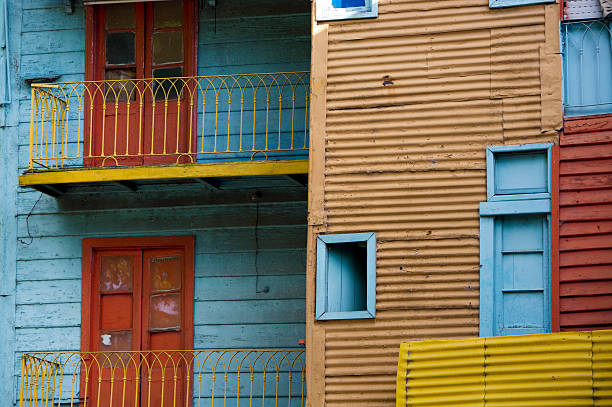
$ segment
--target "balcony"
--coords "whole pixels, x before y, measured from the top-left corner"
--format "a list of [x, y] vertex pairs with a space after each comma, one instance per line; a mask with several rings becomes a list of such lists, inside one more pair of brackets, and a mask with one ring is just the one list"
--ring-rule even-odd
[[26, 353], [22, 357], [19, 399], [19, 407], [72, 405], [117, 407], [122, 406], [170, 407], [187, 406], [270, 406], [303, 407], [305, 403], [305, 350], [194, 350], [190, 351], [157, 351]]
[[308, 166], [309, 71], [253, 74], [70, 82], [32, 85], [31, 96], [29, 155], [26, 172], [20, 177], [20, 185], [34, 187], [48, 193], [61, 192], [62, 185], [78, 183], [140, 181], [166, 179], [199, 179], [254, 175], [306, 174]]

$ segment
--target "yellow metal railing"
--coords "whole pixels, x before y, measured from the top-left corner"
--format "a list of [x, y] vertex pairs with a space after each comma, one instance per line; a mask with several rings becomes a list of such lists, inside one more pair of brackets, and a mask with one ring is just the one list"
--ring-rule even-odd
[[192, 163], [204, 161], [239, 161], [256, 159], [306, 157], [308, 145], [309, 96], [309, 71], [232, 75], [70, 82], [32, 85], [30, 121], [29, 169], [155, 164]]
[[93, 352], [27, 353], [22, 355], [19, 407], [87, 406], [96, 407], [133, 407], [246, 406], [303, 407], [305, 403], [305, 350], [194, 350], [188, 351]]

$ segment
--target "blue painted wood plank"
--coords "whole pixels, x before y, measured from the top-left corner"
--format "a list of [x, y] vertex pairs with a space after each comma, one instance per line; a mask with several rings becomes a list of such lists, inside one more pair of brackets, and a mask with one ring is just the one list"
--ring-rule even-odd
[[[200, 26], [199, 45], [221, 44], [234, 43], [246, 44], [258, 41], [283, 39], [288, 40], [302, 40], [310, 38], [310, 16], [307, 14], [290, 14], [288, 15], [256, 16], [248, 18], [230, 18], [213, 20], [215, 19], [200, 19]], [[307, 48], [304, 52], [309, 53], [311, 49]]]
[[289, 299], [287, 300], [257, 300], [235, 301], [207, 301], [195, 303], [195, 319], [194, 323], [198, 325], [213, 324], [250, 324], [273, 323], [283, 322], [290, 323], [305, 322], [305, 301], [302, 299]]
[[[199, 254], [197, 258], [196, 277], [245, 276], [253, 276], [255, 273], [254, 267], [256, 259], [253, 251], [243, 252]], [[306, 249], [279, 249], [277, 250], [271, 250], [261, 251], [257, 253], [257, 262], [260, 275], [278, 275], [295, 274], [300, 275], [305, 273], [306, 265]]]
[[64, 52], [66, 53], [48, 54], [26, 55], [21, 56], [20, 75], [26, 78], [47, 77], [55, 75], [76, 74], [84, 73], [84, 52]]
[[[18, 260], [72, 258], [79, 258], [81, 254], [81, 237], [108, 237], [109, 233], [98, 233], [94, 231], [90, 234], [84, 234], [80, 236], [53, 236], [35, 237], [31, 239], [26, 235], [19, 237], [23, 243], [19, 243]], [[237, 229], [233, 230], [220, 230], [213, 235], [205, 233], [197, 234], [196, 243], [196, 254], [226, 252], [242, 252], [255, 249], [254, 234], [252, 230]], [[262, 240], [259, 241], [259, 250], [265, 250], [271, 249], [275, 250], [284, 248], [293, 249], [299, 249], [305, 247], [306, 233], [306, 226], [283, 226], [268, 227], [269, 233], [261, 234]], [[132, 236], [136, 234], [145, 236], [176, 235], [189, 235], [194, 233], [188, 229], [179, 228], [172, 230], [159, 231], [155, 233], [149, 232], [132, 232], [124, 231], [120, 233], [113, 233], [112, 236]]]
[[62, 4], [54, 8], [23, 10], [23, 14], [21, 28], [21, 33], [29, 32], [33, 32], [50, 30], [73, 29], [83, 29], [85, 24], [84, 11], [82, 7], [76, 8], [74, 14], [66, 14]]
[[507, 215], [512, 214], [537, 213], [550, 213], [551, 204], [549, 199], [533, 199], [535, 200], [505, 201], [481, 202], [479, 208], [481, 217], [482, 216]]
[[[73, 213], [67, 214], [59, 213], [54, 216], [48, 216], [44, 214], [31, 215], [26, 225], [25, 217], [19, 218], [19, 236], [26, 236], [28, 227], [31, 236], [44, 236], [55, 231], [62, 231], [62, 235], [85, 235], [93, 233], [118, 233], [129, 231], [136, 233], [153, 230], [173, 230], [182, 229], [193, 230], [243, 228], [253, 227], [257, 221], [260, 234], [265, 236], [269, 233], [273, 233], [274, 227], [305, 225], [305, 215], [303, 203], [288, 203], [282, 205], [268, 204], [261, 204], [257, 210], [253, 204], [208, 206], [204, 207], [183, 207], [180, 212], [171, 207], [167, 208], [128, 209], [101, 211], [95, 213]], [[254, 242], [254, 228], [251, 232]], [[155, 225], [151, 224], [151, 219], [155, 220]], [[234, 215], [240, 213], [239, 217]]]
[[[305, 279], [304, 274], [295, 274], [287, 276], [283, 275], [267, 276], [214, 277], [198, 278], [195, 279], [195, 301], [220, 300], [239, 300], [262, 299], [292, 299], [305, 298]], [[254, 268], [252, 264], [250, 268]]]
[[291, 324], [259, 324], [237, 325], [196, 325], [194, 328], [194, 348], [198, 349], [209, 349], [219, 348], [236, 349], [253, 348], [296, 347], [298, 339], [305, 339], [305, 325], [301, 323], [295, 323]]
[[[42, 9], [55, 8], [64, 7], [57, 2], [57, 0], [22, 0], [22, 5], [24, 10], [37, 9]], [[79, 3], [75, 3], [76, 7], [83, 7]]]
[[16, 289], [16, 305], [29, 304], [40, 304], [64, 302], [81, 302], [81, 288], [82, 284], [80, 279], [77, 280], [29, 281], [18, 283]]
[[34, 328], [20, 328], [16, 330], [16, 352], [28, 352], [34, 350], [48, 352], [71, 350], [80, 350], [80, 327], [73, 327], [49, 328], [38, 327]]
[[85, 34], [84, 30], [80, 29], [76, 30], [65, 30], [43, 31], [30, 32], [22, 34], [22, 44], [21, 55], [31, 55], [51, 53], [72, 52], [84, 52]]
[[56, 304], [24, 305], [16, 305], [16, 311], [15, 326], [19, 328], [58, 327], [73, 327], [80, 326], [81, 314], [80, 303], [58, 303]]

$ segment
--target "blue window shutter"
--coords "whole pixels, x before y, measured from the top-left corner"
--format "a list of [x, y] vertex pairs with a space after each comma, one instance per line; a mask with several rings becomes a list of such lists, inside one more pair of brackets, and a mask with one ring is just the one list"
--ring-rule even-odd
[[487, 202], [480, 202], [480, 336], [486, 336], [543, 333], [551, 331], [550, 235], [550, 189], [551, 143], [487, 147]]
[[582, 116], [612, 113], [612, 23], [599, 20], [564, 22], [561, 27], [562, 43], [564, 89], [564, 115], [569, 116]]
[[498, 8], [518, 6], [537, 4], [548, 3], [555, 3], [555, 0], [489, 0], [489, 8]]
[[540, 214], [514, 215], [496, 217], [494, 232], [494, 306], [494, 335], [512, 335], [550, 332], [550, 272], [548, 215]]

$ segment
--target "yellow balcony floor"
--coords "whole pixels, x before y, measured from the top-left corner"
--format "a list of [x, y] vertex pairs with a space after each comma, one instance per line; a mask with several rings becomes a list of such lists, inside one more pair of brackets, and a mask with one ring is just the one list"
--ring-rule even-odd
[[185, 181], [194, 180], [214, 185], [214, 179], [224, 177], [271, 176], [279, 175], [294, 176], [308, 173], [308, 159], [301, 160], [281, 160], [211, 163], [182, 164], [145, 166], [107, 167], [97, 167], [45, 170], [44, 171], [30, 170], [19, 177], [19, 184], [24, 187], [31, 187], [52, 196], [60, 196], [66, 187], [85, 184], [120, 184], [135, 190], [136, 182], [167, 180]]

